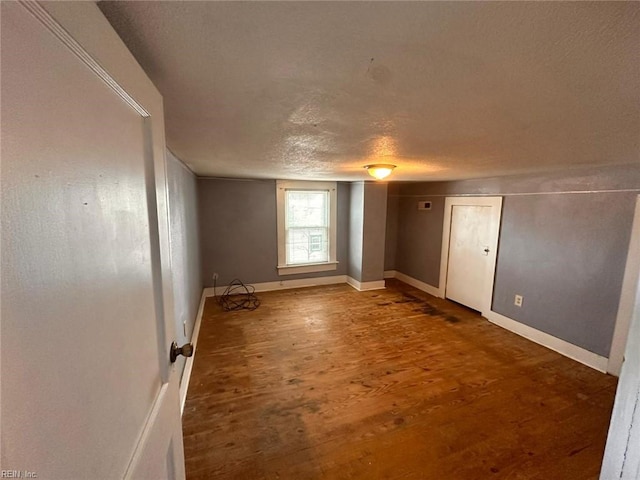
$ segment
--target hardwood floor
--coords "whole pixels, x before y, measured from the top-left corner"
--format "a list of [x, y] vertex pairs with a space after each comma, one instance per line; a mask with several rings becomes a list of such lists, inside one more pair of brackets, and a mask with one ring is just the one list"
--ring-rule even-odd
[[346, 285], [308, 288], [258, 294], [263, 304], [255, 311], [225, 312], [210, 298], [206, 305], [183, 420], [187, 479], [398, 479], [596, 479], [599, 473], [616, 386], [616, 378], [595, 371], [493, 325], [475, 313], [449, 301], [435, 298], [392, 279], [385, 290], [359, 292]]

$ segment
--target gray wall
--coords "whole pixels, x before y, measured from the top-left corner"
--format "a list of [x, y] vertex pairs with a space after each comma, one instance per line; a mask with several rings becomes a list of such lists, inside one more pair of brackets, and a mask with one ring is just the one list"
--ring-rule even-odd
[[398, 222], [399, 198], [397, 195], [397, 189], [394, 184], [388, 184], [388, 191], [385, 236], [385, 245], [384, 270], [396, 270], [396, 265], [397, 240]]
[[[443, 222], [444, 218], [444, 196], [437, 196], [422, 195], [417, 197], [411, 197], [399, 196], [396, 200], [398, 204], [397, 221], [397, 245], [395, 261], [395, 270], [399, 271], [428, 284], [437, 287], [439, 282], [439, 276]], [[427, 211], [418, 211], [417, 204], [421, 201], [432, 201], [432, 209]], [[428, 191], [428, 183], [422, 191]]]
[[324, 276], [347, 275], [348, 263], [349, 209], [350, 185], [339, 181], [337, 192], [338, 208], [337, 255], [338, 265], [335, 271], [279, 276], [277, 270], [276, 180], [252, 180], [199, 178], [198, 183], [198, 192], [200, 237], [202, 257], [202, 277], [205, 286], [213, 286], [212, 276], [214, 272], [219, 274], [217, 285], [225, 285], [237, 278], [246, 283], [256, 283]]
[[[190, 342], [198, 310], [202, 292], [202, 284], [198, 219], [197, 182], [195, 175], [171, 153], [167, 150], [167, 174], [170, 229], [170, 249], [176, 331], [176, 342], [181, 345]], [[186, 358], [180, 356], [177, 361], [177, 368], [182, 372]]]
[[631, 190], [638, 189], [640, 184], [640, 164], [633, 164], [594, 168], [570, 169], [545, 174], [508, 176], [460, 181], [440, 182], [399, 182], [397, 189], [403, 196], [423, 194], [427, 185], [431, 195], [478, 194], [499, 194], [537, 193], [575, 191], [583, 192], [609, 190]]
[[[494, 311], [601, 355], [608, 356], [614, 328], [627, 253], [636, 195], [631, 193], [601, 193], [597, 194], [513, 196], [504, 198], [500, 245], [496, 272], [493, 305]], [[519, 308], [513, 304], [515, 294], [524, 295], [523, 307]]]
[[385, 253], [385, 235], [387, 228], [386, 218], [387, 214], [387, 183], [355, 182], [351, 184], [349, 228], [349, 264], [348, 275], [359, 282], [366, 282], [382, 280], [384, 275]]
[[[504, 195], [501, 232], [495, 283], [493, 310], [513, 319], [604, 356], [608, 356], [613, 332], [629, 240], [635, 198], [640, 188], [640, 165], [571, 171], [546, 175], [505, 177], [467, 181], [402, 184], [398, 186], [398, 214], [396, 270], [438, 287], [445, 195], [480, 194]], [[434, 201], [431, 212], [417, 211], [418, 200]], [[515, 293], [525, 296], [520, 309], [512, 304]]]
[[363, 233], [362, 237], [363, 244], [362, 248], [363, 254], [361, 276], [361, 281], [366, 282], [382, 280], [384, 276], [385, 244], [387, 201], [387, 184], [375, 182], [364, 182], [364, 210]]

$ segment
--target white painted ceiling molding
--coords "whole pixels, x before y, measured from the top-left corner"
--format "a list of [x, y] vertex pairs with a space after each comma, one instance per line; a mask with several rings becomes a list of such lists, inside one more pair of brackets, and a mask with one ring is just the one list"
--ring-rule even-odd
[[329, 180], [366, 180], [365, 164], [390, 163], [398, 166], [389, 180], [446, 180], [562, 170], [566, 168], [633, 163], [638, 161], [640, 120], [640, 2], [102, 2], [98, 5], [164, 96], [168, 147], [200, 176]]

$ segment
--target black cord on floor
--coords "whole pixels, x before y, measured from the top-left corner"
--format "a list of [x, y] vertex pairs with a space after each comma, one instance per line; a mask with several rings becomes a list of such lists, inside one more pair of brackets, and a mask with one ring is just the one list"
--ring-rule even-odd
[[248, 310], [256, 310], [260, 304], [260, 300], [254, 294], [255, 288], [251, 285], [246, 285], [238, 279], [234, 279], [227, 287], [221, 296], [219, 297], [215, 294], [216, 288], [216, 281], [214, 278], [214, 296], [217, 301], [225, 311], [233, 311], [245, 309]]

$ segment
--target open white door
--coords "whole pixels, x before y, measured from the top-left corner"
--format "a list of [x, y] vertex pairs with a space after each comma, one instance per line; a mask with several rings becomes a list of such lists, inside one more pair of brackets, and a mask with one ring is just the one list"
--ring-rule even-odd
[[616, 394], [600, 476], [601, 480], [617, 479], [634, 480], [640, 478], [640, 279], [640, 265], [638, 258], [638, 236], [640, 225], [640, 196], [638, 196], [633, 227], [618, 316], [618, 322], [612, 348], [612, 355], [615, 348], [622, 349], [623, 353], [615, 366], [620, 373]]
[[166, 183], [162, 99], [93, 2], [25, 3], [1, 2], [2, 88], [1, 332], [2, 338], [1, 469], [43, 479], [184, 479], [184, 463], [178, 394], [178, 380], [169, 363], [169, 348], [173, 335], [166, 207]]
[[491, 305], [501, 213], [501, 197], [448, 197], [445, 201], [445, 216], [443, 234], [443, 245], [439, 289], [441, 297], [450, 299], [486, 314], [491, 309]]

